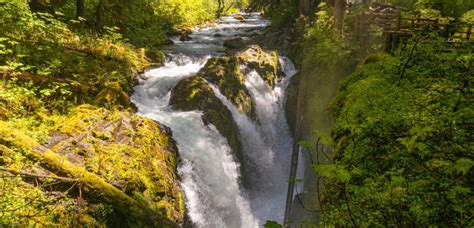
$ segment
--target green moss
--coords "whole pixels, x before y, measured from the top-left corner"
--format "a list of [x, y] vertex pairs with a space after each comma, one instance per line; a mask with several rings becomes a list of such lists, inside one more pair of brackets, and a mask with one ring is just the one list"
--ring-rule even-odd
[[[205, 124], [213, 124], [222, 135], [226, 137], [230, 147], [240, 161], [243, 161], [243, 155], [241, 150], [242, 146], [237, 134], [238, 130], [236, 123], [234, 121], [230, 112], [214, 94], [208, 83], [199, 76], [193, 76], [180, 81], [173, 89], [170, 101], [170, 105], [177, 109], [184, 111], [199, 110], [203, 111], [203, 120]], [[242, 172], [245, 173], [245, 163], [242, 163]]]
[[280, 70], [278, 53], [273, 51], [271, 52], [266, 52], [256, 45], [255, 45], [237, 55], [240, 61], [245, 64], [250, 68], [256, 71], [262, 77], [269, 87], [273, 89], [275, 85], [275, 83], [281, 80], [283, 76], [282, 72]]
[[[79, 178], [86, 193], [85, 200], [91, 203], [105, 203], [113, 206], [114, 210], [109, 216], [110, 220], [118, 219], [123, 222], [132, 222], [134, 217], [144, 224], [150, 224], [152, 219], [157, 219], [152, 224], [168, 221], [179, 224], [183, 222], [184, 208], [181, 190], [177, 181], [176, 170], [176, 148], [170, 136], [170, 131], [152, 120], [133, 115], [128, 111], [112, 111], [88, 105], [77, 107], [69, 116], [51, 117], [49, 121], [54, 123], [51, 129], [51, 138], [47, 144], [48, 148], [40, 146], [35, 139], [27, 136], [20, 130], [13, 130], [6, 122], [0, 122], [0, 134], [4, 148], [16, 148], [22, 151], [27, 156], [7, 163], [9, 168], [19, 167], [26, 160], [36, 159], [40, 161], [40, 166], [52, 171], [66, 174], [72, 177]], [[130, 213], [132, 220], [121, 218], [120, 214]], [[3, 153], [10, 151], [9, 158], [18, 153], [12, 153], [11, 149]], [[47, 194], [48, 189], [38, 189]]]
[[[372, 61], [361, 67], [343, 82], [337, 96], [331, 107], [336, 121], [332, 131], [332, 136], [335, 146], [331, 156], [332, 168], [345, 169], [349, 174], [344, 180], [335, 179], [320, 169], [317, 173], [324, 177], [325, 189], [322, 193], [324, 214], [322, 219], [325, 224], [337, 226], [351, 224], [362, 226], [377, 226], [381, 224], [395, 224], [421, 226], [469, 226], [474, 224], [472, 217], [473, 205], [473, 194], [469, 189], [473, 184], [473, 162], [471, 158], [473, 148], [470, 121], [472, 114], [472, 94], [464, 92], [473, 89], [469, 83], [464, 84], [459, 82], [472, 80], [472, 62], [462, 60], [472, 58], [472, 52], [444, 52], [448, 46], [443, 39], [432, 37], [430, 42], [419, 43], [415, 55], [409, 56], [410, 48], [404, 48], [395, 52], [394, 56], [375, 56], [378, 61]], [[406, 65], [404, 77], [400, 78], [400, 68], [409, 60], [410, 64]], [[462, 50], [473, 50], [469, 45]], [[397, 216], [397, 220], [385, 219]], [[346, 211], [351, 206], [351, 215]], [[406, 46], [413, 45], [413, 39]], [[397, 210], [393, 210], [395, 201]]]
[[371, 54], [367, 56], [364, 60], [363, 64], [366, 65], [372, 63], [382, 62], [385, 61], [390, 61], [387, 59], [391, 59], [393, 57], [388, 54], [384, 53], [374, 53], [376, 54]]
[[248, 115], [249, 116], [254, 116], [254, 108], [252, 104], [252, 100], [250, 96], [248, 91], [245, 86], [245, 78], [240, 69], [240, 64], [237, 58], [233, 56], [229, 57], [225, 57], [215, 58], [210, 59], [204, 68], [204, 70], [200, 71], [198, 75], [218, 87], [223, 95], [224, 95], [236, 106], [239, 111]]
[[[50, 176], [57, 176], [81, 179], [81, 183], [73, 186], [66, 183], [51, 184], [49, 178], [36, 179], [32, 178], [18, 178], [8, 183], [13, 190], [11, 195], [0, 195], [0, 205], [14, 206], [29, 199], [28, 194], [40, 193], [41, 197], [23, 210], [5, 215], [0, 208], [0, 223], [9, 226], [31, 226], [37, 223], [47, 226], [98, 226], [140, 225], [158, 226], [165, 223], [182, 224], [184, 215], [183, 197], [177, 181], [177, 160], [176, 149], [169, 130], [159, 124], [147, 119], [133, 115], [131, 110], [125, 110], [132, 106], [129, 98], [136, 75], [151, 66], [150, 62], [156, 66], [164, 61], [164, 54], [155, 49], [136, 48], [130, 44], [130, 40], [136, 44], [141, 42], [154, 43], [161, 42], [164, 32], [162, 23], [149, 24], [150, 9], [145, 1], [104, 1], [100, 7], [97, 1], [86, 1], [86, 21], [69, 21], [74, 10], [74, 4], [57, 1], [41, 1], [54, 6], [56, 11], [66, 13], [62, 15], [34, 14], [26, 1], [9, 1], [0, 5], [0, 20], [2, 24], [2, 33], [0, 39], [0, 69], [3, 81], [0, 85], [0, 167], [8, 169]], [[97, 28], [93, 31], [88, 27], [93, 24], [98, 25], [118, 25], [122, 30], [114, 28]], [[64, 200], [57, 200], [56, 192], [64, 192]], [[11, 175], [9, 171], [0, 171], [0, 176]], [[126, 15], [119, 23], [116, 16], [121, 14]], [[124, 39], [123, 33], [131, 40]], [[29, 217], [21, 216], [30, 213]]]

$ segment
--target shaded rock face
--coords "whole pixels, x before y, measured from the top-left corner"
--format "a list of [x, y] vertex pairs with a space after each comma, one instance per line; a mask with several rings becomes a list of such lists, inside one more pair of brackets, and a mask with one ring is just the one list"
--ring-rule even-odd
[[179, 82], [173, 89], [171, 93], [170, 104], [175, 108], [182, 111], [200, 110], [203, 111], [203, 121], [207, 124], [213, 124], [221, 134], [226, 138], [236, 157], [240, 161], [242, 175], [245, 176], [248, 169], [243, 161], [242, 145], [238, 134], [239, 130], [230, 112], [215, 95], [209, 83], [217, 86], [223, 95], [227, 97], [236, 107], [240, 112], [246, 114], [250, 119], [255, 119], [255, 107], [250, 94], [245, 85], [245, 67], [248, 70], [256, 70], [262, 77], [266, 81], [269, 88], [273, 88], [276, 81], [281, 80], [283, 74], [280, 70], [278, 55], [276, 52], [266, 52], [257, 46], [253, 46], [248, 49], [230, 56], [219, 57], [210, 59], [204, 67], [199, 71], [197, 75], [185, 79]]
[[[50, 140], [44, 145], [50, 150], [64, 157], [77, 167], [85, 168], [89, 172], [94, 174], [135, 200], [142, 203], [145, 207], [177, 224], [183, 224], [184, 204], [182, 192], [178, 182], [177, 171], [177, 149], [171, 135], [171, 131], [166, 127], [149, 119], [132, 114], [131, 111], [113, 111], [89, 105], [84, 105], [78, 107], [69, 115], [58, 121], [50, 135]], [[112, 226], [135, 223], [128, 220], [129, 215], [123, 215], [118, 211], [113, 210], [108, 219]], [[96, 196], [88, 202], [101, 203], [101, 198]], [[86, 195], [85, 201], [89, 201]]]
[[[197, 75], [180, 81], [173, 89], [171, 95], [170, 104], [175, 108], [183, 111], [202, 110], [203, 112], [203, 120], [206, 125], [213, 124], [220, 133], [226, 137], [229, 145], [233, 150], [238, 160], [243, 159], [243, 155], [241, 151], [242, 146], [239, 140], [238, 129], [236, 124], [230, 112], [214, 94], [213, 90], [205, 80], [199, 75]], [[245, 167], [241, 167], [244, 174]]]
[[299, 104], [298, 102], [299, 88], [299, 78], [301, 77], [300, 73], [297, 73], [293, 78], [286, 91], [287, 95], [287, 99], [285, 105], [285, 109], [286, 117], [290, 130], [294, 136], [296, 125], [298, 113], [298, 105], [302, 105], [302, 101], [301, 100]]
[[241, 38], [234, 38], [236, 39], [231, 39], [224, 42], [223, 46], [226, 48], [233, 50], [236, 50], [243, 49], [246, 45], [245, 41]]
[[266, 49], [278, 50], [280, 54], [288, 56], [292, 59], [296, 59], [299, 53], [296, 52], [301, 49], [296, 47], [299, 37], [297, 35], [301, 33], [296, 31], [294, 26], [284, 26], [277, 29], [273, 29], [268, 31], [264, 33], [258, 34], [253, 38], [253, 42], [255, 42], [261, 46]]

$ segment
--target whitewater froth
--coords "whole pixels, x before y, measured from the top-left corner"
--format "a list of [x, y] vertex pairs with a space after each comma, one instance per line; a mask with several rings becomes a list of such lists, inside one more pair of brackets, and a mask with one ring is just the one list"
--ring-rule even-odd
[[[136, 105], [140, 114], [161, 122], [171, 128], [179, 150], [181, 160], [178, 169], [182, 187], [185, 195], [187, 212], [192, 223], [198, 227], [243, 227], [248, 228], [261, 226], [267, 219], [282, 222], [292, 142], [284, 112], [284, 105], [286, 101], [285, 90], [291, 78], [296, 72], [290, 60], [284, 57], [280, 58], [280, 67], [286, 76], [273, 88], [269, 88], [257, 73], [247, 68], [242, 69], [245, 75], [245, 85], [249, 91], [256, 109], [256, 119], [253, 120], [238, 110], [214, 85], [210, 85], [216, 95], [231, 113], [237, 125], [244, 152], [245, 162], [249, 164], [254, 175], [248, 177], [252, 187], [244, 190], [240, 184], [240, 165], [235, 159], [226, 138], [222, 136], [214, 126], [204, 124], [201, 111], [185, 112], [174, 110], [169, 104], [172, 89], [180, 81], [196, 74], [206, 63], [210, 56], [222, 55], [222, 43], [227, 39], [248, 34], [251, 30], [265, 27], [270, 23], [260, 18], [259, 14], [251, 14], [245, 23], [225, 16], [215, 27], [193, 32], [191, 42], [181, 42], [175, 39], [176, 46], [170, 50], [181, 54], [170, 53], [164, 66], [147, 72], [140, 77], [140, 84], [136, 86], [132, 100]], [[221, 34], [223, 38], [216, 38], [215, 33]]]

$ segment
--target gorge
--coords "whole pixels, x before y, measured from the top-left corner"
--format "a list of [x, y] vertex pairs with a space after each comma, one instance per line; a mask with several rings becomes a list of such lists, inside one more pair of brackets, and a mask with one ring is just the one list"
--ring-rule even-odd
[[474, 130], [473, 126], [474, 32], [474, 2], [444, 0], [44, 0], [0, 0], [0, 227], [228, 227], [232, 228], [357, 227], [474, 227]]
[[[286, 120], [285, 108], [286, 102], [285, 91], [296, 71], [292, 61], [285, 57], [280, 57], [275, 53], [266, 52], [256, 45], [238, 53], [226, 54], [223, 45], [226, 41], [238, 38], [246, 39], [268, 26], [269, 22], [255, 14], [241, 14], [246, 19], [238, 20], [231, 16], [222, 17], [214, 26], [195, 31], [189, 35], [190, 41], [173, 40], [175, 44], [168, 53], [164, 66], [147, 72], [142, 76], [132, 98], [140, 114], [160, 122], [171, 128], [173, 136], [177, 143], [181, 160], [178, 170], [185, 195], [187, 210], [192, 223], [200, 227], [257, 227], [262, 225], [268, 220], [283, 221], [291, 152], [293, 142]], [[233, 62], [218, 66], [229, 75], [224, 75], [219, 71], [215, 76], [208, 72], [213, 63], [223, 64], [215, 60], [231, 58]], [[192, 86], [185, 86], [189, 91], [178, 90], [179, 84], [188, 79], [193, 79], [188, 82]], [[220, 131], [216, 126], [222, 126], [223, 119], [227, 119], [231, 126], [223, 126], [231, 130]], [[206, 118], [205, 112], [217, 112], [222, 118]], [[231, 147], [229, 143], [229, 137], [237, 137], [238, 142]], [[183, 99], [172, 96], [184, 96], [190, 92], [190, 97]], [[247, 106], [250, 111], [245, 112], [242, 106]], [[230, 67], [235, 68], [233, 72], [227, 72]], [[210, 99], [209, 104], [192, 104], [206, 102]], [[202, 110], [192, 110], [194, 106]], [[200, 86], [192, 87], [199, 82]]]

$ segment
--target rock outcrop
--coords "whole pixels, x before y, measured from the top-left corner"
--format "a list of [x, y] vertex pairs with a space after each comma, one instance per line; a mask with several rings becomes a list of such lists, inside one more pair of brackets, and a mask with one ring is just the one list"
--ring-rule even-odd
[[243, 162], [242, 146], [237, 133], [239, 130], [230, 112], [215, 95], [209, 84], [210, 83], [218, 87], [222, 94], [228, 98], [236, 107], [240, 112], [246, 114], [250, 119], [255, 119], [255, 108], [250, 94], [245, 85], [244, 67], [248, 70], [256, 70], [262, 77], [270, 88], [274, 87], [276, 81], [281, 80], [282, 76], [280, 69], [277, 52], [266, 52], [257, 46], [253, 46], [248, 49], [230, 56], [219, 57], [210, 59], [200, 72], [195, 76], [190, 77], [179, 82], [174, 88], [171, 93], [170, 104], [175, 108], [183, 111], [200, 110], [203, 112], [203, 121], [207, 124], [213, 124], [221, 134], [227, 138], [229, 145], [232, 149], [237, 159], [241, 161], [241, 167], [242, 175], [246, 176], [246, 162]]
[[240, 62], [244, 64], [251, 69], [255, 70], [265, 81], [270, 88], [273, 89], [275, 85], [275, 83], [281, 80], [283, 76], [279, 64], [279, 57], [277, 52], [267, 52], [263, 50], [257, 45], [253, 45], [244, 51], [237, 54]]

